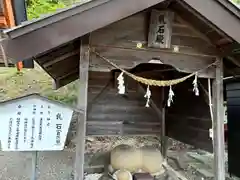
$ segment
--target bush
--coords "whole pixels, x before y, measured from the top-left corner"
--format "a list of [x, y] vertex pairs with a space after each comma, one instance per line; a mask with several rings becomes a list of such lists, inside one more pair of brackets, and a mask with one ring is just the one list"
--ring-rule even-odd
[[41, 15], [48, 14], [56, 12], [57, 9], [63, 8], [65, 7], [64, 3], [58, 0], [28, 0], [26, 1], [27, 7], [27, 12], [28, 18], [29, 20], [37, 18], [39, 18]]

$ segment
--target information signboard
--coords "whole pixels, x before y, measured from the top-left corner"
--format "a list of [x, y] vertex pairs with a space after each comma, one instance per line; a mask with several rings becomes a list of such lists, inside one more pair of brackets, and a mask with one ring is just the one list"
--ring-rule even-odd
[[1, 122], [0, 129], [0, 138], [2, 151], [48, 151], [63, 150], [66, 138], [70, 124], [73, 112], [72, 109], [64, 105], [49, 100], [37, 95], [25, 96], [27, 97], [20, 98], [0, 104], [0, 118]]

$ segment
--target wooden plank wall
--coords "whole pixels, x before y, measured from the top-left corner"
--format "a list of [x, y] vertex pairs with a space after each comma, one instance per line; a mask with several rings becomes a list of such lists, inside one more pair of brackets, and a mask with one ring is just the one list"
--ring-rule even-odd
[[[209, 129], [212, 128], [212, 123], [208, 104], [208, 100], [205, 95], [203, 90], [200, 86], [200, 96], [196, 96], [193, 92], [193, 87], [192, 83], [193, 79], [191, 79], [178, 85], [174, 86], [174, 94], [175, 92], [174, 102], [171, 107], [166, 109], [166, 114], [167, 135], [185, 143], [190, 144], [203, 149], [210, 151], [212, 151], [212, 142], [209, 136]], [[207, 89], [207, 79], [201, 79], [201, 83], [204, 88]]]
[[226, 83], [226, 94], [228, 117], [228, 162], [229, 172], [240, 177], [239, 166], [240, 155], [239, 153], [240, 147], [239, 142], [240, 138], [240, 130], [239, 132], [240, 124], [239, 118], [240, 114], [240, 86], [239, 79], [234, 79], [227, 82]]
[[[153, 59], [160, 59], [164, 63], [169, 64], [177, 68], [183, 72], [193, 72], [208, 65], [216, 59], [212, 58], [217, 54], [215, 48], [211, 45], [195, 31], [192, 28], [185, 24], [183, 20], [176, 14], [175, 15], [173, 26], [173, 32], [172, 36], [171, 49], [165, 49], [149, 48], [147, 47], [148, 29], [149, 17], [150, 11], [145, 11], [140, 13], [139, 13], [120, 21], [98, 30], [92, 33], [92, 38], [91, 45], [95, 50], [111, 60], [118, 65], [124, 68], [131, 68], [141, 63], [146, 63]], [[98, 71], [108, 71], [113, 68], [93, 54], [92, 53], [91, 62], [91, 69]], [[199, 74], [203, 77], [215, 76], [210, 72], [213, 70], [206, 72], [202, 72]], [[174, 53], [173, 50], [174, 46], [179, 46], [179, 53]], [[141, 42], [143, 45], [141, 49], [137, 48], [137, 43]]]
[[[126, 95], [122, 96], [117, 93], [117, 88], [116, 79], [119, 73], [114, 76], [111, 72], [90, 72], [89, 77], [88, 100], [87, 136], [92, 136], [139, 135], [156, 135], [160, 136], [161, 130], [161, 118], [158, 117], [156, 112], [151, 108], [146, 108], [145, 106], [146, 100], [143, 93], [139, 90], [137, 82], [125, 77], [126, 86], [127, 88]], [[211, 121], [208, 103], [205, 93], [201, 87], [207, 88], [207, 79], [198, 79], [201, 83], [200, 90], [200, 96], [195, 96], [192, 90], [193, 88], [192, 84], [193, 78], [192, 78], [187, 81], [172, 87], [175, 94], [173, 103], [170, 107], [166, 107], [166, 132], [168, 136], [183, 142], [205, 150], [212, 151], [212, 143], [209, 134], [209, 130], [211, 127]], [[144, 65], [139, 69], [147, 73], [139, 73], [144, 77], [156, 79], [164, 78], [165, 79], [170, 79], [185, 75], [175, 72], [168, 72], [162, 73], [158, 71], [147, 72], [148, 65]], [[162, 98], [161, 96], [163, 88], [155, 87], [151, 87], [152, 96], [151, 98], [158, 107], [161, 107]], [[166, 101], [168, 97], [168, 87], [164, 87]], [[72, 132], [77, 131], [72, 124]], [[140, 74], [136, 71], [137, 74]]]
[[[126, 80], [128, 84], [127, 89], [126, 95], [122, 96], [117, 93], [117, 85], [111, 83], [111, 73], [97, 72], [91, 72], [89, 79], [89, 87], [88, 94], [89, 98], [88, 105], [88, 118], [87, 135], [153, 135], [160, 134], [160, 119], [158, 119], [155, 111], [151, 108], [145, 108], [145, 100], [144, 95], [137, 91], [137, 83], [130, 79]], [[117, 72], [115, 77], [116, 79]]]
[[[123, 68], [129, 68], [134, 67], [140, 63], [145, 63], [152, 59], [159, 59], [164, 63], [172, 65], [180, 71], [189, 73], [205, 67], [216, 59], [214, 57], [217, 53], [214, 47], [206, 40], [201, 35], [198, 31], [193, 28], [179, 16], [175, 14], [173, 26], [172, 43], [171, 41], [172, 48], [178, 45], [180, 54], [175, 54], [171, 51], [173, 50], [151, 49], [147, 47], [148, 24], [150, 11], [146, 11], [137, 14], [118, 22], [98, 30], [92, 34], [92, 47], [106, 57]], [[212, 143], [209, 137], [209, 130], [211, 127], [211, 120], [209, 111], [209, 107], [205, 98], [206, 97], [202, 90], [200, 92], [200, 96], [196, 97], [192, 91], [192, 84], [193, 78], [187, 82], [177, 85], [174, 89], [176, 96], [174, 99], [174, 103], [171, 107], [166, 109], [166, 117], [167, 135], [181, 141], [212, 152]], [[109, 69], [113, 69], [107, 63], [92, 54], [92, 67], [97, 67], [96, 70]], [[158, 106], [161, 101], [159, 95], [161, 94], [159, 88], [152, 90], [153, 96], [153, 100]], [[212, 73], [213, 69], [208, 70], [210, 71], [201, 74], [202, 77], [213, 77]], [[138, 41], [144, 45], [142, 49], [135, 48]], [[202, 84], [206, 89], [206, 80], [202, 80]], [[165, 88], [165, 95], [168, 96], [168, 89]], [[161, 77], [155, 75], [155, 78], [161, 79]], [[168, 76], [169, 80], [175, 77]], [[153, 73], [149, 77], [153, 78]], [[115, 102], [119, 101], [117, 98]], [[143, 107], [144, 103], [141, 105]]]
[[[152, 59], [159, 59], [164, 63], [172, 65], [180, 71], [189, 73], [205, 67], [216, 59], [213, 57], [217, 54], [216, 49], [196, 30], [191, 27], [186, 21], [176, 14], [175, 15], [173, 26], [172, 43], [171, 41], [172, 48], [177, 45], [179, 48], [179, 54], [173, 53], [172, 49], [168, 50], [147, 48], [147, 44], [148, 28], [150, 11], [145, 11], [108, 26], [96, 31], [92, 35], [92, 46], [104, 56], [108, 58], [123, 68], [129, 68], [134, 67], [140, 63], [145, 63]], [[196, 97], [192, 91], [192, 84], [193, 78], [187, 82], [185, 82], [174, 87], [176, 97], [174, 97], [174, 103], [171, 107], [166, 109], [166, 115], [167, 135], [181, 141], [212, 152], [212, 143], [209, 137], [209, 130], [211, 127], [211, 120], [209, 111], [209, 107], [205, 98], [206, 97], [202, 90], [200, 92], [200, 96]], [[97, 67], [96, 70], [105, 69], [113, 69], [107, 63], [92, 54], [92, 67]], [[210, 71], [201, 74], [202, 77], [213, 77], [213, 69], [208, 70]], [[160, 88], [156, 88], [152, 90], [153, 96], [160, 95]], [[153, 97], [153, 100], [158, 106], [161, 101], [160, 97]], [[135, 48], [138, 41], [144, 45], [142, 49]], [[206, 89], [206, 80], [202, 80], [202, 84]], [[168, 96], [168, 89], [165, 89], [165, 95]], [[175, 77], [168, 76], [169, 80]], [[153, 78], [153, 74], [149, 76]], [[156, 76], [154, 77], [162, 79]]]
[[[146, 101], [142, 92], [138, 90], [136, 82], [125, 78], [127, 82], [127, 91], [126, 95], [122, 96], [117, 93], [117, 87], [116, 82], [113, 86], [111, 79], [111, 73], [101, 72], [90, 72], [89, 78], [88, 103], [87, 136], [91, 136], [140, 135], [160, 135], [161, 131], [161, 120], [152, 108], [146, 108], [145, 105]], [[212, 151], [212, 143], [209, 137], [209, 130], [211, 127], [211, 120], [207, 100], [202, 89], [200, 89], [200, 96], [197, 97], [192, 91], [192, 83], [193, 79], [190, 80], [172, 87], [175, 93], [174, 102], [171, 107], [166, 107], [166, 118], [167, 134], [168, 136], [183, 142], [205, 150]], [[151, 87], [152, 99], [159, 108], [162, 101], [161, 96], [162, 88]], [[152, 76], [155, 80], [160, 75], [156, 71], [155, 75], [151, 74], [145, 74], [144, 77]], [[206, 80], [201, 79], [201, 84], [206, 87]], [[168, 88], [165, 88], [165, 99], [167, 99], [168, 93]], [[115, 78], [116, 80], [117, 73], [116, 72]]]

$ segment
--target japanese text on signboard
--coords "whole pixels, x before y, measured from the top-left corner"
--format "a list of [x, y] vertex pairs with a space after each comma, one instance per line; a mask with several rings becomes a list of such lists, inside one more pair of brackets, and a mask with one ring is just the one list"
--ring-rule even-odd
[[21, 151], [56, 150], [61, 150], [64, 146], [65, 138], [66, 138], [72, 115], [73, 109], [61, 107], [44, 102], [40, 101], [36, 101], [39, 103], [30, 103], [30, 100], [25, 102], [11, 104], [0, 107], [1, 115], [0, 113], [0, 118], [3, 119], [3, 124], [0, 128], [0, 139], [2, 143], [2, 147], [3, 151]]

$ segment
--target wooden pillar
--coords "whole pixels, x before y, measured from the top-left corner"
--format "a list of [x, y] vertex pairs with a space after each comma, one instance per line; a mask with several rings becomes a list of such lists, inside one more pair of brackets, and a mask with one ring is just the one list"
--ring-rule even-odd
[[12, 2], [11, 0], [4, 0], [2, 1], [4, 10], [4, 16], [6, 20], [6, 22], [7, 28], [11, 28], [15, 26], [15, 22], [13, 9]]
[[79, 85], [78, 104], [78, 108], [84, 111], [80, 114], [78, 118], [77, 135], [76, 140], [77, 138], [76, 145], [76, 155], [75, 159], [74, 176], [74, 180], [83, 180], [84, 178], [84, 162], [85, 142], [86, 129], [87, 113], [88, 93], [88, 85], [89, 65], [89, 57], [90, 59], [89, 50], [89, 43], [90, 35], [86, 35], [81, 38], [80, 56], [79, 69]]
[[214, 147], [213, 146], [214, 152], [214, 165], [215, 179], [218, 180], [225, 180], [225, 155], [224, 130], [224, 112], [223, 91], [223, 63], [222, 59], [219, 58], [216, 67], [216, 77], [213, 84], [213, 103], [214, 107], [213, 111], [214, 111], [213, 117], [214, 117], [213, 125], [213, 129]]
[[164, 87], [162, 87], [162, 104], [161, 119], [161, 149], [164, 160], [165, 159], [167, 158], [167, 144], [166, 129], [165, 114], [165, 100]]

